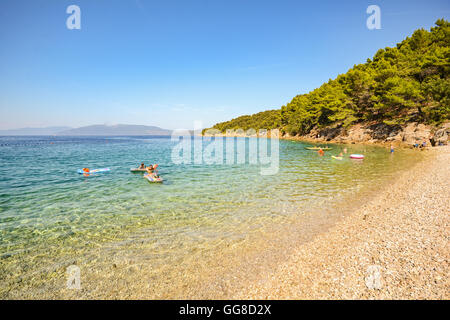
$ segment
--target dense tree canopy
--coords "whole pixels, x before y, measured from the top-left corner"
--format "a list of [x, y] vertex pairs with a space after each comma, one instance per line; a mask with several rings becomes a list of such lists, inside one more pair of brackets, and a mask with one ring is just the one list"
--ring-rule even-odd
[[213, 128], [219, 130], [223, 132], [228, 129], [234, 130], [237, 129], [245, 129], [243, 130], [253, 129], [257, 130], [262, 129], [266, 129], [279, 128], [281, 125], [281, 110], [269, 110], [250, 115], [246, 115], [233, 119], [229, 121], [216, 124]]
[[216, 124], [214, 128], [223, 132], [227, 129], [261, 129], [281, 128], [292, 135], [308, 133], [313, 127], [320, 127], [336, 124], [347, 126], [357, 122], [368, 121], [383, 122], [387, 124], [403, 124], [410, 121], [415, 121], [432, 124], [437, 124], [450, 119], [450, 23], [442, 19], [436, 22], [436, 26], [429, 31], [420, 29], [393, 48], [380, 49], [373, 58], [362, 64], [356, 65], [346, 73], [306, 94], [298, 95], [279, 110], [273, 110], [262, 112], [249, 116], [242, 116], [226, 122]]

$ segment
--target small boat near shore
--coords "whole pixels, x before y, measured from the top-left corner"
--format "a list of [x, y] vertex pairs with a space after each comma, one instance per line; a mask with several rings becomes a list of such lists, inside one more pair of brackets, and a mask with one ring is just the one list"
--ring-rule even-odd
[[316, 151], [321, 149], [325, 151], [330, 150], [332, 150], [332, 148], [328, 147], [305, 147], [305, 149], [310, 150], [314, 150]]
[[331, 156], [331, 158], [338, 160], [343, 160], [343, 157], [339, 156]]
[[364, 159], [364, 155], [360, 154], [351, 154], [350, 157], [352, 159], [360, 159], [360, 160]]

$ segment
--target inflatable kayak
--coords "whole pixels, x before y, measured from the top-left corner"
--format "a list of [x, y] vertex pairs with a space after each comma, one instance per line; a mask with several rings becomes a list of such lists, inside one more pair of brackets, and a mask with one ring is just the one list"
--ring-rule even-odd
[[343, 157], [337, 156], [330, 156], [334, 159], [339, 160], [343, 160]]
[[144, 169], [136, 168], [131, 168], [130, 171], [133, 172], [145, 172], [148, 170]]
[[150, 182], [153, 183], [162, 183], [163, 181], [163, 179], [161, 177], [153, 175], [147, 174], [145, 174], [144, 177], [146, 179]]
[[322, 148], [318, 147], [305, 147], [305, 149], [310, 150], [319, 150], [321, 149], [325, 151], [327, 150], [331, 150], [333, 148], [325, 147]]
[[352, 159], [364, 159], [364, 155], [360, 154], [351, 154], [350, 157]]
[[101, 173], [105, 172], [109, 172], [110, 170], [110, 168], [102, 168], [100, 169], [93, 169], [85, 172], [83, 169], [78, 169], [77, 173], [78, 172], [80, 174], [88, 174], [86, 175]]
[[[133, 172], [147, 172], [147, 167], [143, 169], [139, 168], [131, 168], [130, 171]], [[155, 169], [155, 171], [158, 166], [158, 164], [153, 164], [152, 167], [153, 165], [153, 169]]]

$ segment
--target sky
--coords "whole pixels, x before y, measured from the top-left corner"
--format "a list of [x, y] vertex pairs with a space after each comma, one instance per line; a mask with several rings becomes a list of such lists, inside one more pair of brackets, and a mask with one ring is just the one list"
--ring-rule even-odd
[[[450, 19], [450, 0], [406, 1], [365, 1], [199, 0], [128, 0], [42, 0], [38, 1], [2, 0], [0, 4], [0, 129], [29, 127], [64, 126], [76, 127], [95, 124], [133, 124], [154, 125], [169, 129], [192, 128], [194, 121], [201, 121], [204, 127], [242, 115], [282, 107], [298, 94], [306, 93], [373, 56], [379, 48], [394, 46], [419, 28], [430, 29], [438, 18]], [[366, 25], [368, 5], [379, 5], [381, 12], [381, 29], [369, 30]], [[81, 13], [81, 29], [67, 29], [66, 22], [70, 15], [65, 11], [70, 4], [79, 6]]]

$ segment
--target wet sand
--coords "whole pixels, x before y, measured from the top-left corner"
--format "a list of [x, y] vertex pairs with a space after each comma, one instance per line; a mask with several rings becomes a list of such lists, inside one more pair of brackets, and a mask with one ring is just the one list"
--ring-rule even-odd
[[424, 151], [429, 153], [426, 159], [417, 164], [401, 176], [367, 203], [353, 210], [325, 232], [317, 236], [312, 240], [297, 247], [288, 259], [277, 267], [271, 274], [230, 297], [237, 299], [450, 299], [450, 283], [448, 279], [450, 268], [450, 248], [449, 244], [450, 230], [450, 146]]

